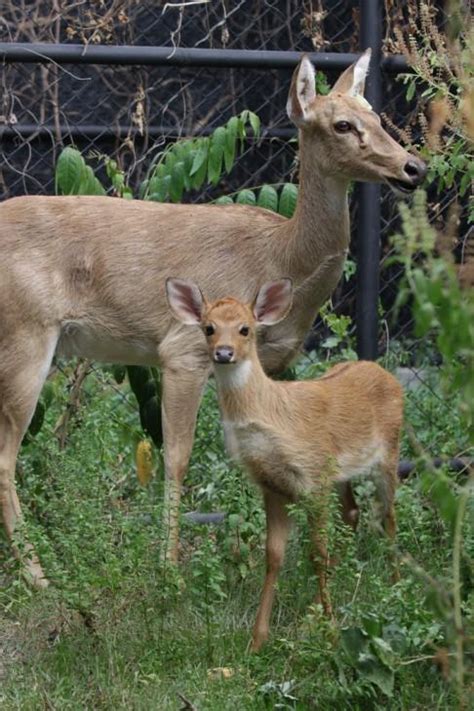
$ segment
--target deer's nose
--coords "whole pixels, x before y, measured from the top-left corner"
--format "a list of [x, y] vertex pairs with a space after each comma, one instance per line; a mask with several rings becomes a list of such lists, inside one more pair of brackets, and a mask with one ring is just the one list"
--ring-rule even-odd
[[417, 158], [413, 157], [405, 164], [404, 169], [405, 174], [413, 185], [418, 185], [422, 182], [426, 175], [427, 167], [425, 163], [421, 160]]
[[223, 346], [217, 347], [214, 353], [214, 358], [215, 362], [220, 363], [228, 363], [232, 362], [234, 354], [233, 348], [229, 346]]

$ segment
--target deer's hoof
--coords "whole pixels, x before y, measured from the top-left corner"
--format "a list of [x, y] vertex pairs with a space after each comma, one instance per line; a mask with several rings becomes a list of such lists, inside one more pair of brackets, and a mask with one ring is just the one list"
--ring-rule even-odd
[[24, 577], [27, 583], [32, 587], [39, 590], [45, 589], [50, 585], [49, 580], [45, 576], [43, 571], [39, 563], [31, 563], [25, 567], [24, 572]]

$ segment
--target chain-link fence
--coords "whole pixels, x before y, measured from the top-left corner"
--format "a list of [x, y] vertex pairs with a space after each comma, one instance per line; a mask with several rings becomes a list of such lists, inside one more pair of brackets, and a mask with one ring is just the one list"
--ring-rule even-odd
[[[115, 157], [133, 188], [139, 184], [156, 154], [177, 138], [207, 134], [245, 108], [254, 111], [262, 121], [261, 137], [248, 144], [231, 173], [220, 182], [218, 194], [212, 187], [186, 196], [189, 201], [201, 201], [242, 188], [297, 179], [296, 134], [286, 115], [285, 106], [293, 64], [270, 52], [317, 52], [331, 84], [340, 72], [330, 60], [360, 51], [368, 41], [367, 26], [374, 25], [375, 37], [386, 57], [393, 52], [393, 28], [406, 22], [406, 7], [400, 2], [373, 3], [350, 0], [251, 0], [155, 3], [132, 0], [110, 0], [99, 3], [26, 1], [5, 2], [0, 20], [2, 104], [0, 110], [0, 187], [2, 199], [23, 194], [54, 193], [54, 166], [61, 148], [74, 143], [92, 161], [103, 154]], [[397, 226], [397, 203], [389, 189], [381, 188], [380, 230], [374, 250], [381, 246], [380, 289], [370, 296], [372, 320], [381, 317], [375, 328], [375, 341], [359, 353], [379, 356], [404, 339], [410, 345], [406, 363], [420, 380], [424, 374], [416, 368], [418, 343], [413, 337], [410, 308], [402, 310], [396, 323], [390, 318], [400, 277], [400, 267], [390, 263], [390, 238]], [[405, 88], [397, 79], [397, 72], [407, 67], [399, 55], [383, 62], [381, 108], [395, 126], [411, 126], [416, 119], [415, 106], [406, 101]], [[357, 276], [344, 278], [333, 297], [334, 312], [348, 314], [356, 321]], [[327, 336], [327, 327], [319, 318], [306, 345], [315, 356]], [[359, 190], [354, 191], [352, 225], [357, 236]], [[454, 197], [448, 191], [438, 206], [438, 216], [444, 214]], [[351, 243], [352, 256], [357, 262], [361, 235]], [[244, 61], [238, 51], [262, 53]], [[210, 50], [204, 58], [186, 50]], [[90, 63], [92, 58], [101, 56], [100, 64]], [[372, 15], [375, 7], [383, 22]]]

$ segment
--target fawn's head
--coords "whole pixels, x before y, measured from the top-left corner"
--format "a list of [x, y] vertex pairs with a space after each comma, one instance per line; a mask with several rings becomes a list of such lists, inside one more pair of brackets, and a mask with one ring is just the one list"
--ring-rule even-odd
[[292, 300], [292, 287], [290, 278], [267, 283], [262, 286], [251, 304], [245, 304], [231, 297], [222, 298], [213, 302], [207, 302], [198, 286], [191, 281], [169, 278], [166, 283], [166, 290], [169, 306], [175, 317], [184, 324], [200, 326], [206, 339], [211, 361], [219, 365], [239, 364], [252, 358], [256, 353], [257, 328], [261, 325], [274, 325], [285, 317], [291, 308]]
[[382, 128], [379, 117], [363, 97], [365, 82], [369, 67], [371, 52], [369, 48], [356, 62], [343, 72], [328, 95], [318, 96], [315, 89], [315, 70], [308, 57], [304, 54], [294, 73], [287, 104], [288, 116], [302, 132], [301, 139], [309, 161], [327, 175], [352, 180], [371, 182], [386, 182], [400, 192], [409, 193], [421, 183], [426, 174], [426, 166], [423, 161], [407, 152]]

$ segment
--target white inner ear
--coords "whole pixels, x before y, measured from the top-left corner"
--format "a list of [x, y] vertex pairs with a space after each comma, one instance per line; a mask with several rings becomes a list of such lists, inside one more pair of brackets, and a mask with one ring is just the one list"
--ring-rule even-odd
[[354, 66], [353, 75], [353, 83], [348, 95], [355, 97], [360, 96], [364, 93], [365, 81], [368, 73], [371, 55], [370, 52], [366, 52], [357, 62]]
[[[315, 73], [314, 68], [310, 60], [305, 56], [301, 62], [298, 72], [296, 84], [296, 96], [302, 115], [303, 120], [307, 120], [308, 107], [314, 99], [316, 95], [315, 86]], [[290, 118], [296, 113], [292, 106], [290, 97], [287, 106], [287, 111]]]
[[258, 323], [265, 325], [272, 325], [282, 320], [286, 314], [291, 302], [292, 289], [290, 280], [283, 280], [279, 282], [270, 282], [262, 286], [258, 295], [254, 308], [254, 315]]
[[304, 57], [301, 63], [297, 81], [297, 94], [304, 112], [307, 109], [309, 105], [314, 99], [316, 95], [315, 88], [315, 74], [313, 66], [308, 58]]
[[200, 313], [202, 306], [200, 294], [196, 287], [180, 282], [169, 281], [167, 284], [168, 298], [171, 306], [176, 316], [186, 325], [194, 325], [200, 323]]

